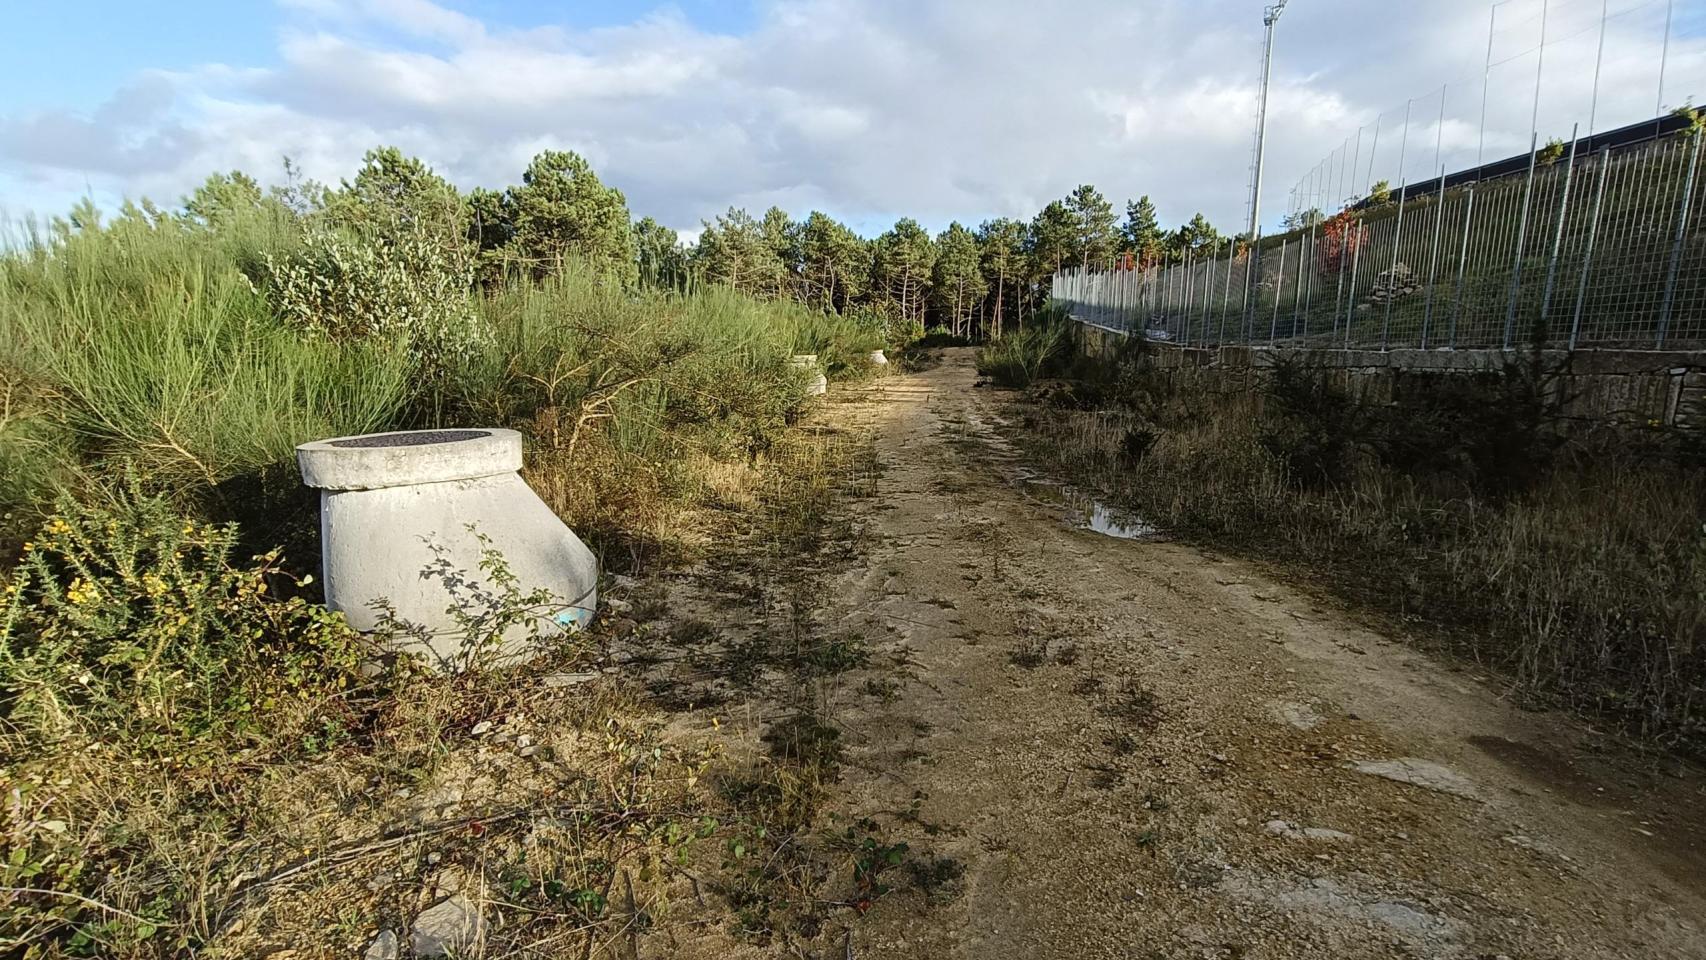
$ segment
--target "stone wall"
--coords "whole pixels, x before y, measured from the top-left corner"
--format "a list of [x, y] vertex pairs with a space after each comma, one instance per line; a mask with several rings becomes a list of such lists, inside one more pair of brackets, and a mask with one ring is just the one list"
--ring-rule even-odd
[[[1588, 422], [1618, 425], [1706, 430], [1706, 351], [1589, 350], [1567, 351], [1541, 351], [1543, 369], [1556, 373], [1551, 384], [1565, 416]], [[1530, 352], [1493, 350], [1330, 350], [1238, 345], [1218, 347], [1185, 347], [1152, 341], [1149, 345], [1151, 362], [1158, 368], [1188, 377], [1192, 371], [1213, 372], [1218, 380], [1242, 373], [1254, 380], [1283, 359], [1295, 359], [1330, 372], [1336, 382], [1377, 402], [1388, 401], [1409, 385], [1420, 385], [1441, 376], [1497, 374], [1507, 363], [1531, 361]], [[1109, 356], [1123, 345], [1128, 333], [1080, 324], [1079, 342], [1088, 355]]]

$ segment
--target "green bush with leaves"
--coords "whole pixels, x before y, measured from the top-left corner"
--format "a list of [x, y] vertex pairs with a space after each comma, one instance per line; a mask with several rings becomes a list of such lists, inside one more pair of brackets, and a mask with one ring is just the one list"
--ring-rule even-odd
[[308, 230], [301, 249], [282, 255], [265, 255], [256, 289], [265, 294], [282, 320], [339, 341], [375, 338], [404, 341], [429, 378], [437, 380], [470, 358], [489, 334], [469, 301], [474, 279], [473, 259], [459, 250], [441, 243], [429, 233], [407, 229], [360, 240], [331, 228], [315, 227]]
[[298, 596], [277, 595], [307, 584], [282, 574], [275, 551], [242, 563], [233, 559], [238, 534], [234, 525], [213, 525], [187, 517], [162, 496], [148, 494], [132, 478], [99, 506], [61, 499], [5, 585], [0, 611], [0, 704], [9, 736], [38, 744], [89, 741], [122, 742], [133, 752], [174, 753], [210, 744], [228, 752], [250, 736], [288, 745], [289, 726], [323, 730], [322, 718], [341, 692], [358, 685], [372, 646], [337, 615]]

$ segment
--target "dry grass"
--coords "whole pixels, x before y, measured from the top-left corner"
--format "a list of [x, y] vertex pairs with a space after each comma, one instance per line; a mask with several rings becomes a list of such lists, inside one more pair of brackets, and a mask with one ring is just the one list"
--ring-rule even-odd
[[[808, 425], [783, 435], [760, 457], [703, 471], [685, 499], [660, 484], [611, 485], [636, 471], [592, 471], [546, 455], [533, 464], [531, 482], [567, 503], [596, 493], [629, 538], [679, 522], [698, 532], [691, 546], [710, 574], [716, 596], [622, 587], [607, 593], [616, 603], [589, 636], [526, 665], [448, 677], [423, 677], [351, 698], [350, 736], [313, 756], [262, 752], [236, 757], [145, 755], [114, 742], [81, 744], [9, 763], [4, 776], [16, 791], [8, 824], [10, 849], [39, 849], [44, 830], [54, 841], [41, 880], [10, 884], [58, 893], [0, 892], [0, 944], [41, 954], [257, 956], [288, 948], [300, 955], [358, 955], [379, 929], [405, 930], [419, 911], [454, 894], [477, 906], [486, 922], [485, 957], [628, 957], [641, 938], [674, 956], [714, 943], [817, 937], [860, 896], [848, 832], [830, 832], [822, 808], [840, 760], [830, 702], [842, 674], [864, 664], [857, 639], [823, 634], [812, 620], [820, 583], [854, 549], [842, 499], [869, 494], [876, 467], [868, 437]], [[732, 693], [765, 722], [737, 733], [728, 712]], [[715, 697], [671, 697], [668, 686], [683, 682], [723, 692]], [[566, 686], [557, 677], [602, 670], [600, 678]]]
[[1329, 483], [1312, 482], [1294, 472], [1296, 431], [1276, 423], [1275, 403], [1261, 388], [1198, 371], [1171, 382], [1127, 372], [1128, 382], [1110, 393], [1123, 399], [1092, 411], [1034, 407], [1024, 417], [1036, 452], [1072, 474], [1092, 478], [1162, 527], [1276, 562], [1361, 604], [1395, 615], [1406, 625], [1425, 625], [1454, 651], [1499, 672], [1526, 694], [1621, 722], [1644, 736], [1694, 752], [1706, 746], [1706, 475], [1625, 438], [1579, 436], [1546, 461], [1536, 480], [1511, 493], [1488, 494], [1429, 464], [1395, 467], [1378, 444], [1353, 447]]

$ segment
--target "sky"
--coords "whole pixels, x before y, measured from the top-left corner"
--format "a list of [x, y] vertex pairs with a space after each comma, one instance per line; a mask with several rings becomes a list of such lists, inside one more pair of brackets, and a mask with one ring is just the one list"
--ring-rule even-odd
[[[372, 146], [398, 145], [464, 188], [515, 184], [532, 156], [543, 149], [574, 149], [627, 196], [632, 211], [688, 233], [729, 207], [822, 210], [873, 236], [904, 215], [935, 229], [1000, 216], [1028, 217], [1081, 182], [1094, 184], [1116, 203], [1149, 194], [1170, 226], [1200, 211], [1230, 233], [1246, 219], [1263, 29], [1261, 0], [687, 0], [664, 4], [610, 0], [174, 0], [167, 4], [117, 0], [4, 0], [9, 31], [0, 63], [0, 218], [61, 214], [84, 195], [107, 208], [144, 196], [174, 206], [210, 173], [240, 168], [265, 183], [280, 182], [286, 155], [310, 178], [337, 184]], [[1263, 208], [1266, 225], [1298, 206], [1330, 206], [1380, 178], [1397, 182], [1523, 152], [1534, 128], [1541, 141], [1637, 121], [1706, 96], [1706, 0], [1418, 0], [1292, 0], [1277, 25]]]

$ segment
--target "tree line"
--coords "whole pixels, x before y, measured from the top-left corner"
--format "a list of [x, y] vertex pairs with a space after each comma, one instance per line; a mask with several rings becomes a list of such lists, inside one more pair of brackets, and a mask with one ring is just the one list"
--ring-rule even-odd
[[871, 313], [890, 325], [915, 330], [937, 327], [962, 336], [995, 336], [1038, 305], [1051, 275], [1066, 267], [1148, 267], [1204, 254], [1228, 242], [1201, 213], [1177, 229], [1163, 229], [1153, 202], [1146, 196], [1126, 204], [1124, 219], [1095, 187], [1083, 184], [1062, 199], [1050, 203], [1029, 221], [996, 217], [971, 228], [955, 221], [934, 237], [914, 219], [904, 218], [876, 238], [863, 238], [846, 225], [817, 210], [798, 222], [774, 206], [760, 218], [735, 208], [707, 223], [695, 244], [686, 247], [648, 217], [636, 227], [642, 279], [658, 284], [722, 283], [757, 297], [795, 299], [812, 307], [844, 313]]
[[[1123, 218], [1101, 192], [1087, 184], [1048, 204], [1031, 219], [993, 218], [971, 228], [956, 221], [934, 235], [910, 217], [871, 239], [823, 212], [813, 211], [800, 221], [775, 206], [759, 217], [735, 208], [707, 222], [691, 244], [651, 217], [633, 220], [623, 192], [602, 182], [583, 157], [568, 151], [543, 151], [527, 166], [520, 183], [501, 190], [477, 188], [464, 194], [420, 160], [388, 147], [368, 151], [356, 176], [335, 186], [302, 181], [287, 161], [288, 185], [265, 191], [243, 172], [213, 175], [185, 201], [180, 219], [210, 226], [258, 212], [276, 219], [334, 224], [384, 249], [414, 250], [410, 263], [463, 264], [476, 283], [492, 284], [517, 274], [547, 278], [570, 257], [592, 265], [617, 283], [682, 289], [701, 284], [725, 284], [757, 298], [795, 300], [816, 309], [867, 318], [902, 336], [937, 327], [965, 337], [996, 336], [1041, 304], [1051, 275], [1065, 268], [1143, 268], [1212, 254], [1229, 242], [1201, 213], [1174, 229], [1164, 228], [1148, 195], [1126, 203]], [[145, 201], [145, 211], [127, 205], [126, 215], [163, 216]], [[81, 208], [71, 218], [94, 216], [91, 208]]]

